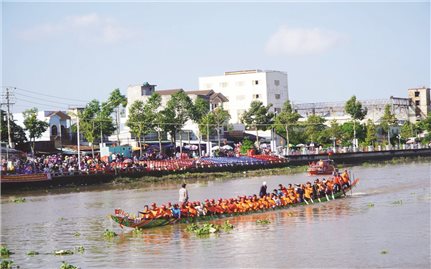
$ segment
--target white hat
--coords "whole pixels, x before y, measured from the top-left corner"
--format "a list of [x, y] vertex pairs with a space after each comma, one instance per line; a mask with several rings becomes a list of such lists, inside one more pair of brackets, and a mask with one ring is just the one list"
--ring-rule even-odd
[[263, 185], [266, 185], [266, 182], [264, 180]]

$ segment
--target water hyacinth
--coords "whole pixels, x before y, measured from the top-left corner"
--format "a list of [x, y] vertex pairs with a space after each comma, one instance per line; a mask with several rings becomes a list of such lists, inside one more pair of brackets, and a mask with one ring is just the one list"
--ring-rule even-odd
[[26, 254], [29, 256], [32, 256], [39, 255], [39, 252], [35, 251], [30, 251]]
[[112, 238], [118, 236], [115, 232], [108, 229], [106, 229], [103, 235], [105, 238]]
[[14, 254], [5, 246], [0, 246], [0, 256], [3, 257], [9, 257], [9, 255]]
[[403, 203], [402, 200], [398, 200], [393, 202], [392, 203], [392, 204], [399, 205], [401, 205]]
[[220, 231], [220, 227], [221, 226], [210, 223], [205, 223], [201, 225], [196, 224], [192, 224], [187, 227], [187, 231], [192, 232], [199, 236], [206, 235], [208, 235], [212, 233], [216, 233]]
[[54, 255], [72, 255], [75, 253], [71, 250], [56, 250], [55, 252], [54, 250]]
[[69, 264], [64, 261], [63, 261], [60, 267], [60, 269], [79, 269], [79, 268], [71, 264]]
[[85, 249], [83, 246], [79, 246], [75, 248], [77, 253], [82, 253], [80, 254], [84, 253]]
[[16, 198], [11, 198], [11, 201], [15, 203], [22, 203], [26, 202], [26, 199], [22, 197], [14, 197]]
[[270, 220], [266, 219], [260, 219], [256, 221], [256, 224], [263, 224], [264, 225], [269, 224], [272, 222]]
[[8, 269], [13, 268], [13, 263], [15, 263], [11, 260], [2, 260], [0, 264], [0, 268], [3, 269]]

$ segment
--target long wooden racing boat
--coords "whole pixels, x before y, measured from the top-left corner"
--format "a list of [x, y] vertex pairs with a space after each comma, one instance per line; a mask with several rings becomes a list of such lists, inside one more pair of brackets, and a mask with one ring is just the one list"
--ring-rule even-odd
[[[252, 211], [231, 213], [209, 215], [205, 215], [194, 217], [183, 217], [178, 219], [173, 217], [167, 218], [143, 219], [137, 218], [133, 218], [123, 211], [119, 209], [115, 209], [116, 213], [110, 216], [112, 220], [119, 224], [121, 228], [125, 227], [142, 229], [151, 228], [172, 224], [181, 223], [192, 223], [200, 221], [206, 221], [223, 218], [233, 217], [243, 215], [255, 214], [260, 213], [277, 210], [280, 210], [303, 205], [307, 205], [307, 203], [303, 202], [301, 203], [289, 204], [289, 205]], [[334, 194], [334, 198], [338, 199], [345, 196], [344, 193], [346, 193], [356, 186], [360, 179], [355, 179], [352, 183], [350, 187], [338, 192]], [[326, 197], [320, 197], [321, 202], [327, 202], [328, 200]], [[331, 202], [332, 198], [330, 195], [329, 201]], [[316, 199], [313, 203], [319, 203]]]

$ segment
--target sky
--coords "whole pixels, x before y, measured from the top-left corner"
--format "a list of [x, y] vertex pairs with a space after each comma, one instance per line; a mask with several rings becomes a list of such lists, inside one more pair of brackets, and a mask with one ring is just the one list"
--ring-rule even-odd
[[226, 71], [250, 69], [275, 70], [288, 72], [289, 97], [294, 103], [345, 101], [353, 95], [360, 99], [387, 99], [391, 96], [407, 97], [407, 88], [430, 86], [430, 2], [389, 2], [373, 3], [343, 2], [321, 3], [317, 2], [259, 3], [118, 3], [114, 2], [98, 3], [24, 3], [2, 2], [2, 92], [6, 86], [14, 86], [13, 113], [35, 106], [42, 110], [64, 109], [71, 105], [82, 105], [94, 98], [104, 101], [113, 89], [118, 88], [125, 94], [128, 85], [147, 82], [158, 85], [157, 90], [180, 88], [187, 90], [197, 90], [199, 76], [221, 75]]

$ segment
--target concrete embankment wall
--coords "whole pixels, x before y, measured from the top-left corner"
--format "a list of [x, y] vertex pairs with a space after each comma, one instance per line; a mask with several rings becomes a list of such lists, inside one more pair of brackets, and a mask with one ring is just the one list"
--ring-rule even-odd
[[298, 155], [286, 156], [289, 160], [289, 165], [301, 165], [308, 164], [311, 162], [329, 158], [334, 160], [338, 164], [358, 164], [366, 162], [390, 160], [394, 158], [405, 157], [431, 157], [431, 148], [427, 148], [425, 149], [397, 150], [393, 150], [373, 152], [366, 152], [344, 153], [339, 153], [328, 156], [328, 154], [306, 155]]

